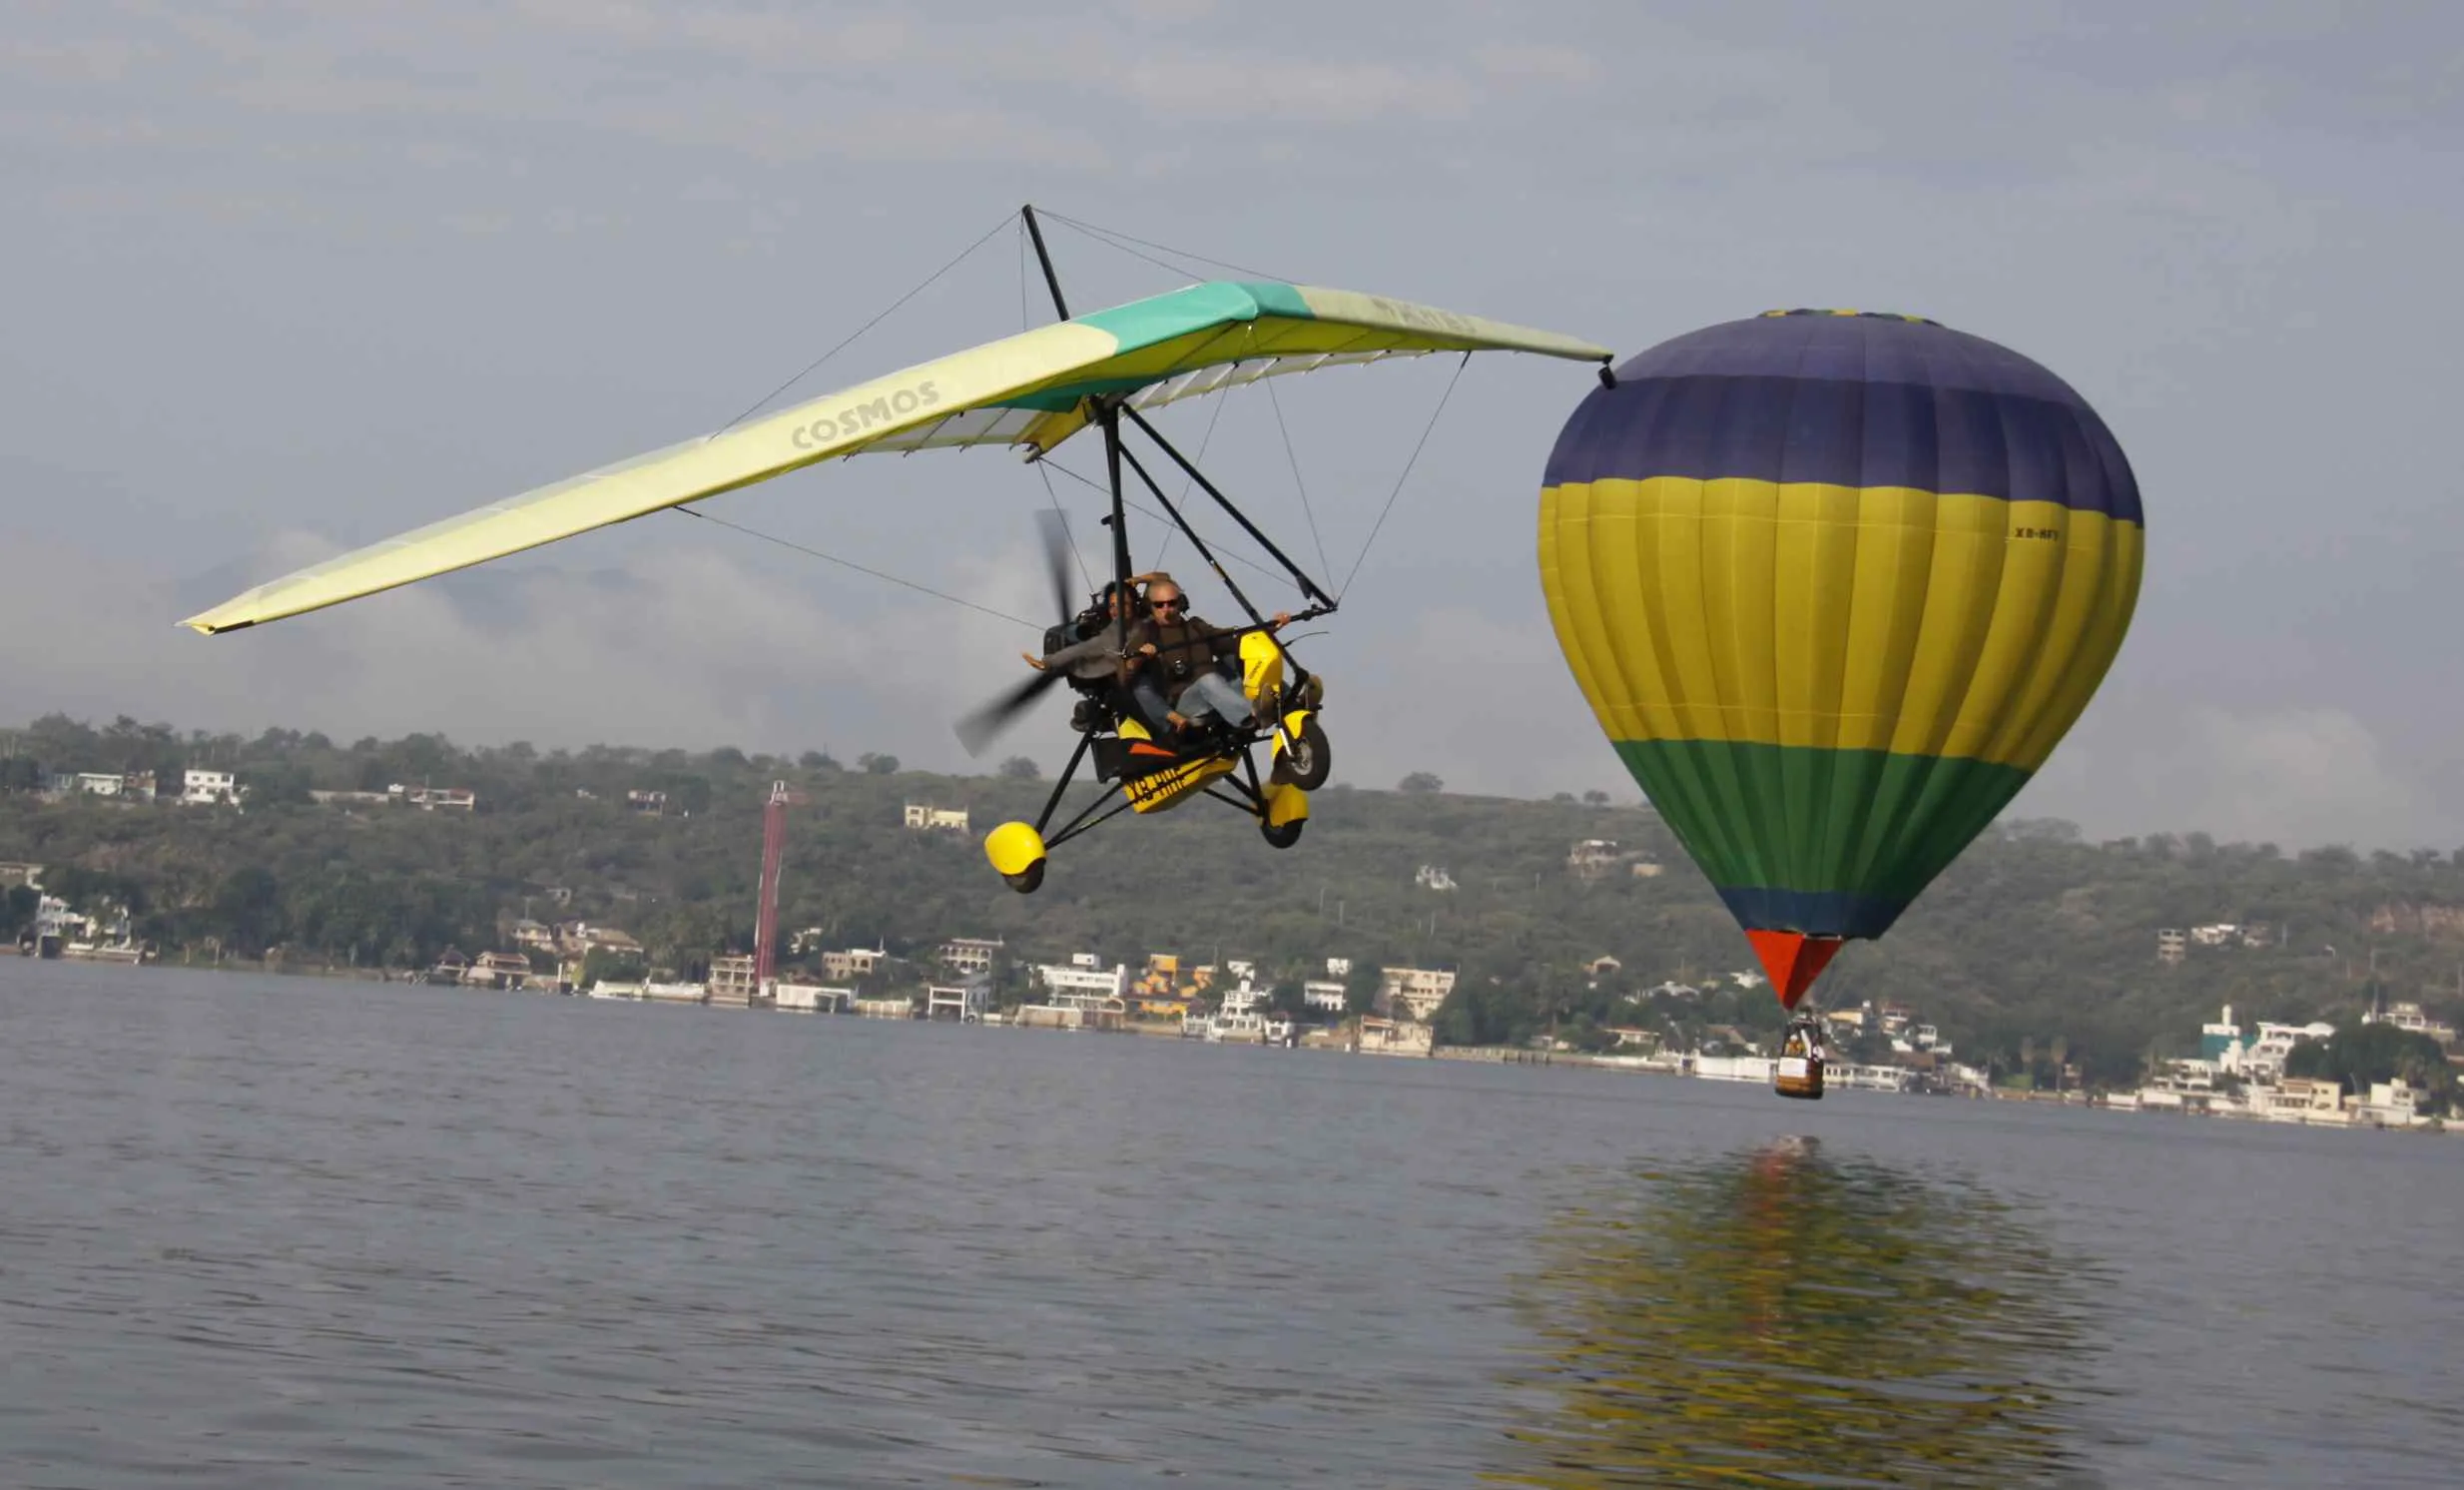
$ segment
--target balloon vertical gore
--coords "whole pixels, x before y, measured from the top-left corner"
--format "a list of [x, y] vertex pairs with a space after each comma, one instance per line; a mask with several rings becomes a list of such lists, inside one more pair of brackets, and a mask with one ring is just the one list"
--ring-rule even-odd
[[1751, 939], [1783, 1004], [1793, 1009], [1846, 940], [1879, 938], [2024, 786], [2083, 712], [2120, 650], [2140, 593], [2144, 526], [2139, 487], [2121, 447], [2094, 408], [2050, 371], [2010, 350], [1918, 318], [1794, 310], [1706, 328], [1640, 353], [1585, 398], [1566, 422], [1548, 460], [1540, 506], [1539, 569], [1556, 637], [1579, 688], [1628, 770]]

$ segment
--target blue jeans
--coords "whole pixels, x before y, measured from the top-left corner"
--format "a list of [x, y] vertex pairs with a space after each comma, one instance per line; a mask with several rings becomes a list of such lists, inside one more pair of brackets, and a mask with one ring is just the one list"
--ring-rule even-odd
[[1152, 681], [1142, 678], [1133, 683], [1132, 690], [1141, 709], [1152, 720], [1160, 725], [1174, 709], [1187, 717], [1196, 718], [1211, 714], [1230, 724], [1243, 726], [1252, 719], [1251, 706], [1239, 685], [1218, 672], [1206, 671], [1193, 678], [1183, 691], [1176, 705], [1168, 705]]

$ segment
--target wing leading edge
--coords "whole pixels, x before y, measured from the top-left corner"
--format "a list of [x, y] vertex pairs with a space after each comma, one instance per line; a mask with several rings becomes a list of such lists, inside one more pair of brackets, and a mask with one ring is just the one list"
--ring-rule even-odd
[[998, 443], [1044, 454], [1087, 424], [1091, 397], [1117, 393], [1133, 406], [1150, 407], [1274, 375], [1432, 353], [1510, 351], [1606, 364], [1607, 350], [1566, 337], [1358, 293], [1270, 283], [1214, 282], [1020, 333], [803, 402], [746, 423], [619, 461], [394, 536], [265, 583], [180, 623], [210, 636], [347, 601], [750, 485], [828, 459], [864, 453]]

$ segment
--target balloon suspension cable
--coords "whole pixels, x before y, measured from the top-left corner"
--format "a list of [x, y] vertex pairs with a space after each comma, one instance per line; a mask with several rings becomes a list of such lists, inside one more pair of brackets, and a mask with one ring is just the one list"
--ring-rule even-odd
[[1012, 220], [1008, 215], [944, 265], [792, 376], [705, 437], [714, 438], [732, 428], [824, 365], [889, 317], [949, 273], [980, 248]]
[[1347, 594], [1369, 552], [1435, 428], [1463, 372], [1469, 364], [1471, 353], [1466, 351], [1394, 486], [1339, 593]]
[[666, 510], [724, 527], [938, 599], [1040, 632], [1043, 625], [954, 596], [907, 579], [859, 564], [806, 545], [684, 506], [677, 506]]

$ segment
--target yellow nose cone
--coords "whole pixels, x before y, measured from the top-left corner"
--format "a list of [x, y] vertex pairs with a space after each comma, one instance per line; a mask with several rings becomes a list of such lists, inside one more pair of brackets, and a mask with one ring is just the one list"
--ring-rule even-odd
[[1005, 876], [1022, 874], [1046, 856], [1046, 845], [1034, 826], [1024, 822], [1014, 821], [999, 825], [985, 837], [984, 850], [993, 868]]

